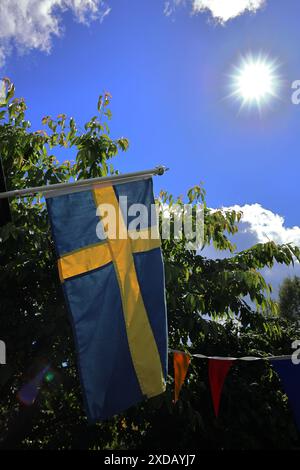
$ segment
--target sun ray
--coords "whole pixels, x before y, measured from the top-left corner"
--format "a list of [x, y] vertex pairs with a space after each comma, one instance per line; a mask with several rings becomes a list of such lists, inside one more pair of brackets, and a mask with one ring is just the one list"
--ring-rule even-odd
[[247, 107], [252, 108], [250, 107], [256, 106], [259, 110], [273, 98], [278, 98], [278, 94], [280, 85], [280, 78], [277, 72], [279, 66], [276, 60], [272, 60], [267, 57], [260, 54], [256, 57], [249, 53], [248, 55], [241, 58], [239, 65], [234, 67], [234, 72], [230, 75], [231, 79], [231, 89], [232, 91], [229, 96], [237, 99], [240, 103], [240, 109]]

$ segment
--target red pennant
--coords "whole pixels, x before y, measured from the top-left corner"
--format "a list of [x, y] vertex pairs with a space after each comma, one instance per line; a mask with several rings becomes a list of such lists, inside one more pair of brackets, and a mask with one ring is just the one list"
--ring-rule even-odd
[[174, 370], [175, 393], [174, 403], [178, 402], [180, 391], [185, 379], [189, 365], [191, 360], [189, 355], [182, 352], [173, 352]]
[[209, 371], [209, 377], [211, 392], [213, 403], [214, 408], [215, 416], [218, 417], [219, 411], [220, 400], [224, 382], [229, 371], [231, 366], [232, 366], [233, 360], [229, 360], [209, 359], [208, 363]]

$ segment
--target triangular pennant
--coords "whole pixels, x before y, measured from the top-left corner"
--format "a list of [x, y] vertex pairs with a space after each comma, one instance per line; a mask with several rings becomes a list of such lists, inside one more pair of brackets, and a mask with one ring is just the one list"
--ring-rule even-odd
[[189, 355], [185, 353], [181, 352], [173, 352], [174, 370], [175, 393], [174, 403], [178, 402], [180, 391], [185, 379], [187, 372], [191, 359]]
[[209, 379], [213, 404], [214, 408], [215, 416], [218, 417], [219, 411], [220, 400], [224, 382], [231, 366], [234, 360], [232, 360], [209, 359], [208, 364]]
[[287, 395], [289, 400], [290, 407], [293, 413], [295, 421], [299, 430], [300, 430], [300, 365], [294, 364], [290, 358], [289, 359], [279, 360], [271, 360], [270, 362], [282, 381], [283, 389]]

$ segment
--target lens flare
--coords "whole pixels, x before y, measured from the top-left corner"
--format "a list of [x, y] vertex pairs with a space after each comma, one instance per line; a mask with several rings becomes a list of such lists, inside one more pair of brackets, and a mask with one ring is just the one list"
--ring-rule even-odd
[[39, 372], [32, 380], [24, 384], [18, 392], [17, 397], [20, 403], [28, 406], [33, 405], [38, 395], [41, 385], [46, 375], [51, 374], [51, 372], [49, 372], [50, 366], [47, 366]]
[[45, 376], [44, 378], [45, 382], [50, 383], [54, 380], [55, 376], [53, 372], [52, 371], [48, 371]]

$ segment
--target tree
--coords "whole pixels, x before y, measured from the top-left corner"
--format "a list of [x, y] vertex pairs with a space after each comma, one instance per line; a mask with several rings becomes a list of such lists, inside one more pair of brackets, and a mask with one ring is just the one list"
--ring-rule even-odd
[[[171, 448], [176, 437], [176, 448], [188, 449], [196, 445], [205, 448], [257, 448], [263, 446], [299, 446], [299, 438], [276, 377], [268, 365], [262, 362], [256, 369], [239, 366], [232, 375], [232, 380], [224, 390], [225, 414], [218, 422], [213, 418], [206, 376], [205, 361], [193, 361], [187, 381], [177, 406], [172, 403], [173, 382], [171, 356], [167, 392], [137, 406], [107, 422], [88, 427], [84, 413], [75, 361], [73, 339], [57, 273], [55, 257], [44, 200], [38, 196], [10, 200], [13, 221], [0, 229], [0, 336], [8, 346], [8, 365], [0, 367], [0, 410], [2, 446], [6, 448], [134, 448], [142, 447]], [[216, 248], [231, 251], [234, 255], [228, 259], [210, 260], [193, 251], [184, 249], [186, 240], [163, 240], [169, 331], [169, 344], [171, 348], [214, 355], [224, 355], [288, 353], [298, 331], [285, 320], [276, 318], [276, 305], [270, 298], [271, 288], [258, 271], [265, 266], [272, 267], [274, 261], [290, 265], [296, 257], [300, 261], [300, 251], [291, 245], [260, 244], [238, 253], [227, 236], [236, 233], [241, 214], [234, 211], [212, 211], [206, 206], [204, 188], [197, 186], [188, 192], [187, 201], [194, 205], [200, 202], [204, 205], [205, 227], [205, 244], [213, 243]], [[61, 114], [56, 119], [46, 116], [42, 121], [47, 130], [30, 131], [30, 124], [25, 118], [26, 105], [23, 99], [14, 98], [14, 85], [8, 81], [6, 98], [0, 113], [0, 150], [7, 178], [8, 189], [28, 187], [112, 174], [116, 171], [109, 161], [121, 150], [127, 150], [128, 139], [111, 139], [107, 122], [112, 117], [109, 109], [110, 95], [106, 93], [98, 100], [98, 114], [87, 122], [83, 134], [78, 131], [74, 119]], [[26, 407], [16, 402], [16, 390], [46, 364], [50, 364], [54, 377], [44, 384], [34, 406]], [[57, 147], [74, 148], [76, 152], [75, 162], [59, 162], [51, 152]], [[157, 204], [175, 204], [172, 196], [162, 191]], [[256, 304], [257, 310], [245, 300], [247, 295]], [[272, 312], [266, 318], [264, 311]], [[175, 203], [184, 204], [180, 198]]]
[[279, 306], [280, 314], [284, 317], [291, 320], [300, 320], [300, 277], [296, 276], [292, 278], [286, 278], [282, 283], [279, 290]]
[[[68, 400], [67, 395], [70, 393], [69, 403], [71, 407], [79, 408], [77, 376], [74, 367], [73, 339], [61, 290], [57, 276], [54, 249], [50, 234], [45, 201], [39, 196], [11, 199], [10, 204], [13, 221], [2, 228], [0, 234], [1, 243], [0, 252], [0, 282], [1, 286], [0, 325], [1, 338], [7, 345], [8, 365], [1, 367], [0, 373], [1, 395], [5, 403], [2, 413], [3, 427], [17, 428], [8, 423], [8, 419], [15, 420], [16, 391], [24, 380], [35, 374], [40, 365], [40, 360], [58, 367], [58, 377], [63, 363], [67, 361], [70, 374], [61, 374], [68, 382], [71, 392], [66, 392], [64, 400]], [[48, 116], [44, 117], [42, 121], [47, 130], [30, 131], [30, 124], [25, 118], [26, 105], [24, 99], [14, 98], [14, 85], [7, 79], [7, 95], [1, 106], [0, 117], [2, 124], [0, 128], [0, 151], [7, 180], [7, 190], [69, 181], [75, 179], [102, 176], [116, 172], [110, 162], [119, 150], [126, 150], [129, 142], [124, 138], [114, 140], [109, 137], [108, 120], [112, 117], [109, 108], [110, 94], [106, 93], [98, 99], [98, 116], [94, 116], [85, 124], [83, 133], [79, 133], [75, 120], [60, 114], [55, 120]], [[77, 151], [75, 161], [59, 162], [52, 153], [54, 147], [73, 148]], [[9, 435], [11, 445], [17, 445], [23, 435]], [[29, 418], [28, 426], [24, 428], [24, 437], [32, 425]], [[50, 407], [46, 406], [47, 414], [51, 416], [51, 403], [46, 399]], [[77, 422], [87, 422], [82, 413]], [[53, 428], [53, 436], [55, 441], [55, 433]]]

